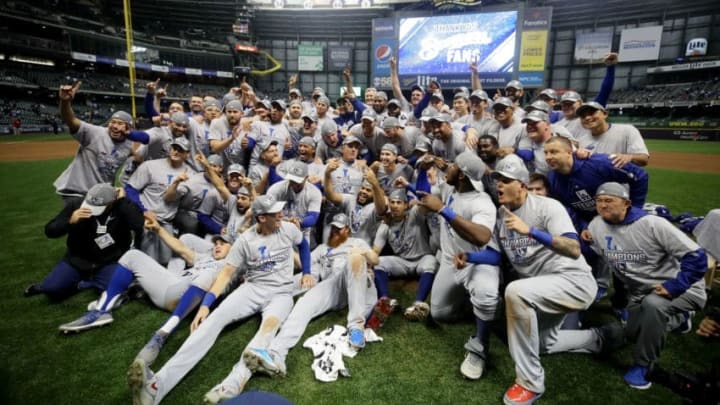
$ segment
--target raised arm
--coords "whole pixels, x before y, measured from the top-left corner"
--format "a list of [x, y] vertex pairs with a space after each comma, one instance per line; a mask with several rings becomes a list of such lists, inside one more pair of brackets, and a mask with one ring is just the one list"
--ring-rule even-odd
[[204, 168], [206, 174], [213, 185], [218, 191], [225, 202], [231, 195], [230, 191], [227, 188], [223, 180], [212, 168], [209, 163], [207, 159], [201, 152], [196, 155], [196, 159]]
[[391, 83], [393, 91], [394, 98], [399, 99], [404, 106], [407, 102], [403, 94], [398, 73], [397, 59], [394, 56], [390, 58], [391, 78]]
[[64, 85], [59, 88], [60, 110], [61, 120], [69, 127], [70, 132], [74, 134], [80, 129], [81, 121], [76, 117], [72, 108], [72, 100], [83, 82], [79, 81], [71, 85]]
[[383, 189], [380, 184], [374, 171], [370, 169], [366, 169], [364, 174], [364, 178], [371, 185], [373, 192], [373, 200], [374, 202], [376, 215], [384, 215], [387, 210], [387, 204], [385, 194]]
[[323, 184], [324, 189], [326, 198], [331, 202], [336, 205], [342, 204], [342, 194], [335, 191], [333, 185], [331, 174], [335, 170], [339, 167], [339, 159], [335, 158], [333, 159], [329, 159], [325, 169], [325, 172]]
[[184, 260], [190, 266], [194, 265], [195, 252], [187, 247], [185, 244], [168, 232], [162, 227], [159, 224], [156, 219], [145, 219], [145, 228], [156, 233], [161, 240]]

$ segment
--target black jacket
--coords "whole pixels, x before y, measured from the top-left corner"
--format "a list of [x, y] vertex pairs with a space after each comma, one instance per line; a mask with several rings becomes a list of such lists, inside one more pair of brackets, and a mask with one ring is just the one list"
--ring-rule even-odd
[[[133, 240], [135, 247], [139, 249], [143, 233], [144, 217], [140, 209], [128, 199], [122, 198], [114, 202], [110, 210], [102, 215], [79, 220], [76, 224], [71, 225], [69, 221], [73, 212], [81, 206], [82, 200], [78, 200], [67, 206], [45, 226], [45, 233], [48, 238], [57, 238], [67, 235], [67, 250], [64, 259], [80, 271], [92, 272], [110, 263], [115, 262], [129, 249]], [[114, 244], [101, 249], [94, 240], [101, 235], [97, 233], [99, 223], [107, 226], [107, 233], [114, 239]]]

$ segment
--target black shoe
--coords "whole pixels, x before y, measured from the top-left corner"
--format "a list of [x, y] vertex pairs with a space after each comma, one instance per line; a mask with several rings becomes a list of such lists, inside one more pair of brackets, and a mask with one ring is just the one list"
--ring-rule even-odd
[[42, 294], [42, 290], [41, 292], [37, 287], [37, 285], [33, 283], [34, 284], [29, 285], [24, 291], [24, 297], [30, 297], [35, 295]]

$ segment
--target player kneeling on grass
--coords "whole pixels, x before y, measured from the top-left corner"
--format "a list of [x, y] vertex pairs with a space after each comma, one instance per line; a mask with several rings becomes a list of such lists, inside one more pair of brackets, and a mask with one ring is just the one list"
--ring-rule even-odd
[[378, 256], [364, 240], [352, 237], [349, 219], [344, 213], [334, 215], [331, 224], [331, 233], [327, 244], [319, 245], [312, 253], [312, 274], [321, 281], [299, 299], [284, 324], [267, 349], [250, 345], [243, 354], [246, 363], [253, 372], [259, 371], [272, 376], [287, 376], [285, 361], [288, 351], [297, 344], [312, 319], [332, 310], [338, 310], [348, 306], [347, 325], [350, 346], [360, 349], [365, 346], [364, 329], [366, 317], [375, 304], [376, 292], [368, 267], [378, 263]]
[[613, 271], [625, 284], [629, 300], [627, 325], [625, 331], [626, 337], [636, 341], [633, 357], [634, 364], [624, 376], [624, 380], [633, 388], [646, 389], [652, 385], [647, 378], [648, 372], [658, 358], [666, 338], [666, 331], [674, 329], [684, 333], [692, 329], [691, 315], [704, 306], [706, 299], [705, 283], [703, 277], [707, 267], [707, 257], [703, 249], [668, 221], [658, 216], [647, 214], [644, 210], [632, 206], [628, 190], [620, 183], [610, 182], [600, 186], [596, 193], [596, 206], [599, 216], [594, 218], [589, 226], [594, 248], [608, 260]]
[[[142, 357], [136, 358], [128, 371], [128, 382], [133, 392], [134, 404], [142, 405], [159, 403], [202, 358], [210, 349], [225, 326], [258, 313], [262, 313], [262, 321], [259, 329], [247, 347], [265, 348], [289, 313], [293, 304], [293, 248], [298, 247], [304, 275], [302, 281], [303, 287], [311, 287], [315, 280], [310, 274], [310, 254], [308, 243], [295, 225], [280, 219], [285, 202], [279, 202], [270, 196], [259, 196], [254, 200], [251, 208], [257, 223], [239, 236], [231, 248], [224, 265], [210, 289], [206, 294], [191, 326], [191, 334], [170, 360], [154, 375]], [[207, 393], [204, 398], [205, 404], [214, 404], [239, 394], [252, 374], [242, 358], [226, 378]], [[210, 308], [216, 299], [226, 288], [237, 269], [241, 269], [246, 281], [236, 289], [210, 314]]]
[[389, 195], [389, 203], [390, 213], [386, 223], [381, 224], [376, 234], [373, 249], [378, 255], [388, 241], [393, 250], [395, 256], [381, 256], [378, 265], [374, 267], [374, 271], [379, 297], [389, 297], [389, 286], [388, 275], [399, 276], [405, 276], [417, 273], [421, 276], [414, 304], [407, 308], [403, 315], [409, 320], [425, 320], [430, 312], [430, 307], [425, 301], [430, 292], [437, 269], [439, 265], [435, 255], [430, 252], [429, 241], [430, 237], [424, 213], [420, 206], [416, 205], [409, 207], [407, 195], [405, 189], [396, 189]]
[[[560, 330], [566, 313], [587, 309], [593, 301], [597, 288], [589, 266], [581, 255], [577, 234], [565, 209], [558, 201], [528, 193], [527, 188], [529, 177], [527, 170], [520, 160], [506, 157], [496, 165], [493, 175], [497, 180], [498, 197], [500, 204], [494, 238], [519, 276], [518, 280], [510, 282], [506, 287], [505, 296], [509, 351], [516, 365], [516, 381], [504, 395], [504, 404], [530, 404], [539, 398], [545, 390], [544, 373], [539, 356], [540, 352], [553, 353], [569, 351], [582, 352], [599, 352], [612, 336], [613, 329], [606, 330], [602, 328], [579, 331]], [[458, 258], [481, 263], [498, 263], [500, 258], [489, 255], [466, 254]]]
[[174, 272], [162, 266], [142, 251], [133, 249], [124, 254], [118, 261], [107, 288], [102, 294], [99, 300], [91, 304], [91, 310], [75, 321], [59, 326], [60, 331], [66, 333], [84, 331], [114, 322], [111, 311], [120, 305], [121, 296], [136, 279], [153, 303], [160, 308], [173, 311], [172, 316], [155, 334], [141, 354], [149, 364], [154, 360], [168, 336], [188, 313], [197, 306], [205, 293], [210, 287], [223, 265], [231, 245], [226, 236], [217, 235], [212, 238], [212, 243], [191, 234], [182, 235], [180, 240], [176, 239], [155, 220], [147, 219], [145, 226], [149, 232], [153, 232], [191, 267], [180, 272]]

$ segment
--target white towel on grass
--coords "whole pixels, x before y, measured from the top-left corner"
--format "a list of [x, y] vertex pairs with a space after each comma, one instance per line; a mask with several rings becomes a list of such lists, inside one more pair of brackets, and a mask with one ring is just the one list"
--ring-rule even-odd
[[[343, 355], [351, 358], [355, 357], [358, 351], [350, 345], [348, 332], [345, 327], [338, 325], [334, 325], [321, 332], [305, 340], [303, 347], [310, 349], [313, 353], [314, 360], [311, 367], [317, 380], [324, 382], [329, 382], [336, 381], [339, 375], [346, 377], [350, 377], [350, 373], [343, 361]], [[384, 340], [371, 329], [365, 328], [364, 333], [366, 342], [376, 342]]]

